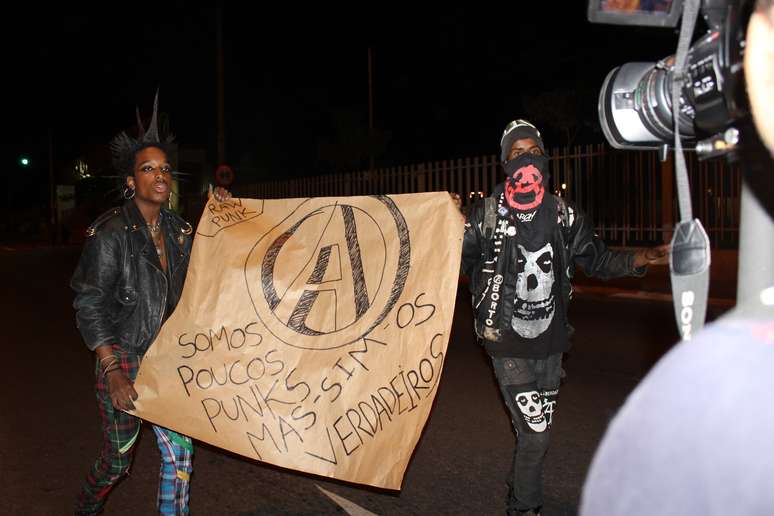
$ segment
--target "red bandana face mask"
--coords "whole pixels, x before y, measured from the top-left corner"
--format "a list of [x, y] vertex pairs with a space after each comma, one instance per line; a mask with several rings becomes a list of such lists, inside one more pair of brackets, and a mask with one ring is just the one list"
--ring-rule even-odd
[[545, 193], [543, 172], [546, 168], [548, 160], [545, 156], [540, 156], [528, 154], [524, 154], [506, 163], [505, 168], [508, 178], [505, 184], [505, 199], [512, 208], [523, 211], [533, 210], [541, 204]]

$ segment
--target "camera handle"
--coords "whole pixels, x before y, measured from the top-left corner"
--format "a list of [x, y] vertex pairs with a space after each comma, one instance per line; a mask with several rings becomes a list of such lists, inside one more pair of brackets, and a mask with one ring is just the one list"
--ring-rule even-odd
[[705, 322], [709, 285], [710, 245], [708, 237], [700, 221], [693, 217], [687, 168], [679, 128], [680, 94], [686, 79], [690, 79], [685, 72], [688, 53], [699, 11], [699, 0], [686, 0], [684, 4], [679, 40], [674, 65], [672, 88], [672, 105], [675, 140], [675, 169], [679, 208], [681, 221], [675, 227], [670, 254], [670, 272], [673, 295], [673, 301], [678, 329], [683, 340], [690, 340], [693, 334], [702, 328]]

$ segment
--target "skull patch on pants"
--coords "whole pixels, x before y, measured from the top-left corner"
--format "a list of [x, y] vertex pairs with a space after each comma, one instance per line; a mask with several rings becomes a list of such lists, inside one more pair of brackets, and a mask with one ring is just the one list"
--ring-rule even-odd
[[516, 404], [524, 420], [530, 429], [536, 432], [542, 432], [546, 430], [547, 426], [547, 421], [543, 412], [543, 402], [542, 397], [539, 392], [534, 390], [516, 393], [514, 397]]
[[528, 251], [522, 245], [518, 244], [517, 257], [517, 268], [516, 297], [514, 304], [514, 312], [511, 323], [514, 331], [524, 338], [536, 338], [548, 329], [553, 319], [555, 310], [555, 299], [552, 292], [555, 280], [553, 263], [554, 253], [551, 243], [547, 244], [535, 252]]

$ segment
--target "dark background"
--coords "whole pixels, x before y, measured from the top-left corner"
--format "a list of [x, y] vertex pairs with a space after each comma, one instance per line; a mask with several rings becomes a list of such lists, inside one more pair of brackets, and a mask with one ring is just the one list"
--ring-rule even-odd
[[[294, 4], [223, 6], [226, 162], [234, 167], [239, 182], [365, 169], [371, 152], [378, 167], [496, 153], [502, 128], [513, 118], [528, 118], [540, 126], [548, 146], [603, 142], [596, 115], [596, 97], [605, 75], [615, 66], [635, 60], [655, 61], [675, 51], [676, 30], [598, 25], [587, 23], [585, 2], [541, 2], [534, 5], [480, 8], [397, 6], [380, 9], [322, 10]], [[6, 207], [18, 202], [48, 203], [48, 156], [50, 131], [57, 170], [105, 145], [116, 132], [133, 127], [135, 105], [149, 118], [155, 90], [160, 89], [160, 103], [178, 143], [207, 149], [209, 163], [216, 164], [216, 8], [179, 2], [168, 5], [118, 4], [100, 9], [49, 7], [14, 8], [6, 13], [2, 38], [5, 71], [4, 128], [2, 155]], [[368, 139], [368, 47], [373, 53], [374, 138]], [[22, 154], [30, 156], [32, 166], [22, 169], [17, 162]]]

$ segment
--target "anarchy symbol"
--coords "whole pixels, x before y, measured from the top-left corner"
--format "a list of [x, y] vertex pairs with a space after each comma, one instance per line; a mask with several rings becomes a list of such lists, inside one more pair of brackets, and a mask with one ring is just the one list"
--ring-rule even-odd
[[401, 295], [407, 278], [410, 264], [410, 240], [406, 221], [392, 200], [384, 196], [350, 198], [346, 203], [333, 202], [326, 198], [307, 199], [286, 218], [262, 237], [248, 255], [245, 270], [247, 286], [256, 313], [269, 332], [282, 342], [294, 347], [306, 349], [333, 349], [348, 345], [366, 336], [387, 316]]

